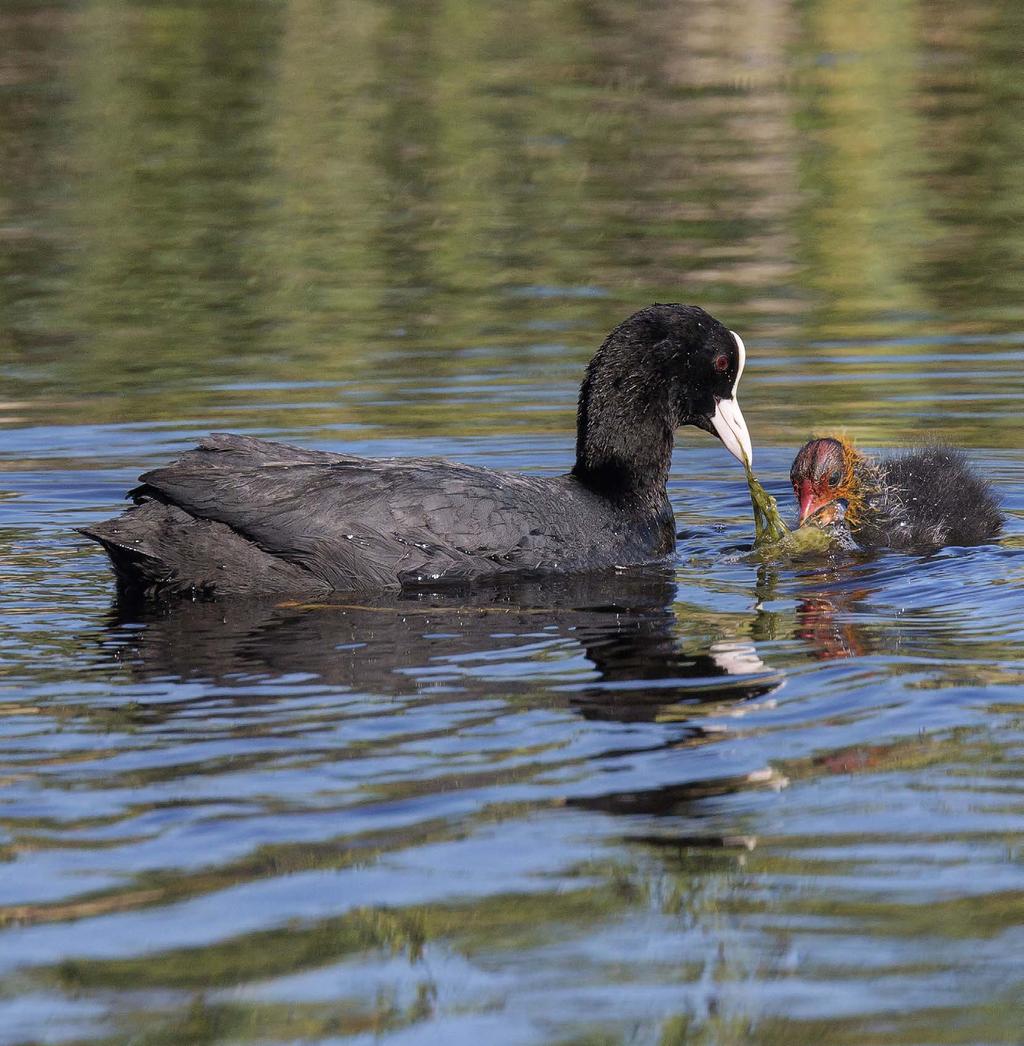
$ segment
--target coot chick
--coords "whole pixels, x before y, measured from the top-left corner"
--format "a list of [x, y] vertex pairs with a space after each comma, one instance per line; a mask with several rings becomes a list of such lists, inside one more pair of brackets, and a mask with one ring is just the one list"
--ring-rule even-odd
[[951, 545], [961, 546], [981, 544], [997, 536], [1004, 520], [988, 481], [974, 471], [962, 450], [937, 443], [877, 461], [859, 452], [844, 438], [820, 438], [809, 441], [798, 453], [791, 468], [791, 481], [799, 506], [799, 524], [812, 517], [814, 525], [826, 525], [843, 518], [857, 544], [864, 549], [888, 548], [925, 551]]
[[579, 394], [575, 466], [559, 477], [527, 476], [433, 458], [373, 459], [313, 451], [245, 436], [214, 434], [172, 464], [144, 474], [129, 495], [136, 504], [119, 517], [80, 531], [107, 549], [121, 588], [144, 594], [173, 593], [215, 596], [383, 590], [471, 581], [509, 572], [577, 572], [659, 560], [674, 549], [675, 525], [666, 489], [675, 428], [690, 424], [717, 435], [736, 459], [751, 458], [750, 438], [735, 396], [746, 358], [742, 340], [699, 307], [657, 303], [632, 315], [610, 333], [588, 366]]

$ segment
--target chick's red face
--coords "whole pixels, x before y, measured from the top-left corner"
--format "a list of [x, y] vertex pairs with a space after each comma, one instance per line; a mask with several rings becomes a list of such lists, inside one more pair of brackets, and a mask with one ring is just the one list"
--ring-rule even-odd
[[[848, 476], [843, 445], [837, 440], [829, 438], [810, 440], [800, 451], [794, 461], [791, 470], [791, 482], [799, 507], [799, 526], [815, 514], [836, 503], [845, 496]], [[832, 521], [824, 512], [817, 522], [826, 524]]]

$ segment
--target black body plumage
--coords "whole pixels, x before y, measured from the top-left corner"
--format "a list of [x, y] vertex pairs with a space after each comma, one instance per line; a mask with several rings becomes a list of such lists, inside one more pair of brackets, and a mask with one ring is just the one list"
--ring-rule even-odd
[[655, 561], [673, 551], [675, 523], [666, 490], [675, 427], [685, 423], [711, 429], [710, 418], [723, 398], [732, 399], [742, 366], [742, 343], [708, 314], [692, 306], [655, 305], [636, 313], [610, 334], [589, 365], [580, 394], [576, 466], [560, 477], [527, 476], [431, 458], [372, 459], [308, 450], [244, 436], [215, 434], [170, 465], [146, 473], [130, 495], [137, 505], [115, 519], [81, 530], [107, 550], [121, 586], [132, 591], [224, 595], [379, 590], [472, 581], [509, 572], [574, 572]]
[[863, 547], [886, 547], [905, 550], [926, 550], [950, 546], [971, 546], [991, 541], [1002, 529], [1003, 516], [990, 483], [975, 471], [963, 450], [943, 444], [934, 444], [883, 459], [877, 463], [882, 488], [870, 499], [856, 538]]

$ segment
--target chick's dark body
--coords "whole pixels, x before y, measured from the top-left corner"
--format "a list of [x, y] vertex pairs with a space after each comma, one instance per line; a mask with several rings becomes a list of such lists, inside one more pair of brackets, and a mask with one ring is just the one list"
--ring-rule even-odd
[[975, 471], [962, 450], [946, 445], [936, 444], [881, 460], [878, 465], [884, 488], [875, 498], [877, 509], [867, 512], [856, 537], [865, 547], [888, 547], [905, 550], [977, 545], [990, 541], [998, 535], [1003, 523], [1003, 516], [989, 482]]

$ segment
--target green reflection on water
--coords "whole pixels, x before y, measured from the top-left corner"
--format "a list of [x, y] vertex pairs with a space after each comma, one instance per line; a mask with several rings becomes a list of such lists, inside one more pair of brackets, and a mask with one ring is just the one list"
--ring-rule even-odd
[[[952, 415], [942, 397], [982, 374], [1000, 371], [1019, 397], [1019, 365], [957, 338], [1018, 330], [1024, 191], [1017, 176], [1024, 136], [1008, 102], [1014, 87], [1005, 41], [1021, 29], [1019, 4], [833, 3], [654, 5], [637, 21], [607, 5], [422, 3], [91, 4], [2, 16], [27, 41], [0, 119], [29, 148], [8, 155], [0, 201], [15, 279], [1, 282], [0, 340], [10, 359], [0, 396], [80, 422], [224, 417], [264, 427], [309, 427], [345, 421], [401, 432], [568, 431], [578, 370], [602, 334], [626, 312], [650, 300], [699, 300], [749, 336], [780, 343], [752, 366], [746, 403], [759, 439], [793, 440], [816, 426], [849, 425], [864, 439], [884, 441], [941, 425], [962, 441], [1001, 446], [1007, 438], [983, 411], [1005, 406], [987, 397]], [[482, 369], [502, 374], [502, 405], [460, 402], [451, 380]], [[226, 391], [219, 382], [304, 382], [358, 382], [358, 389]], [[565, 391], [555, 404], [523, 414], [533, 387], [552, 382]], [[938, 334], [963, 362], [921, 370]], [[824, 382], [819, 356], [838, 357], [843, 381]], [[814, 349], [816, 339], [850, 338], [847, 350]], [[562, 346], [557, 353], [530, 351], [546, 342]], [[878, 409], [896, 395], [900, 411]]]

